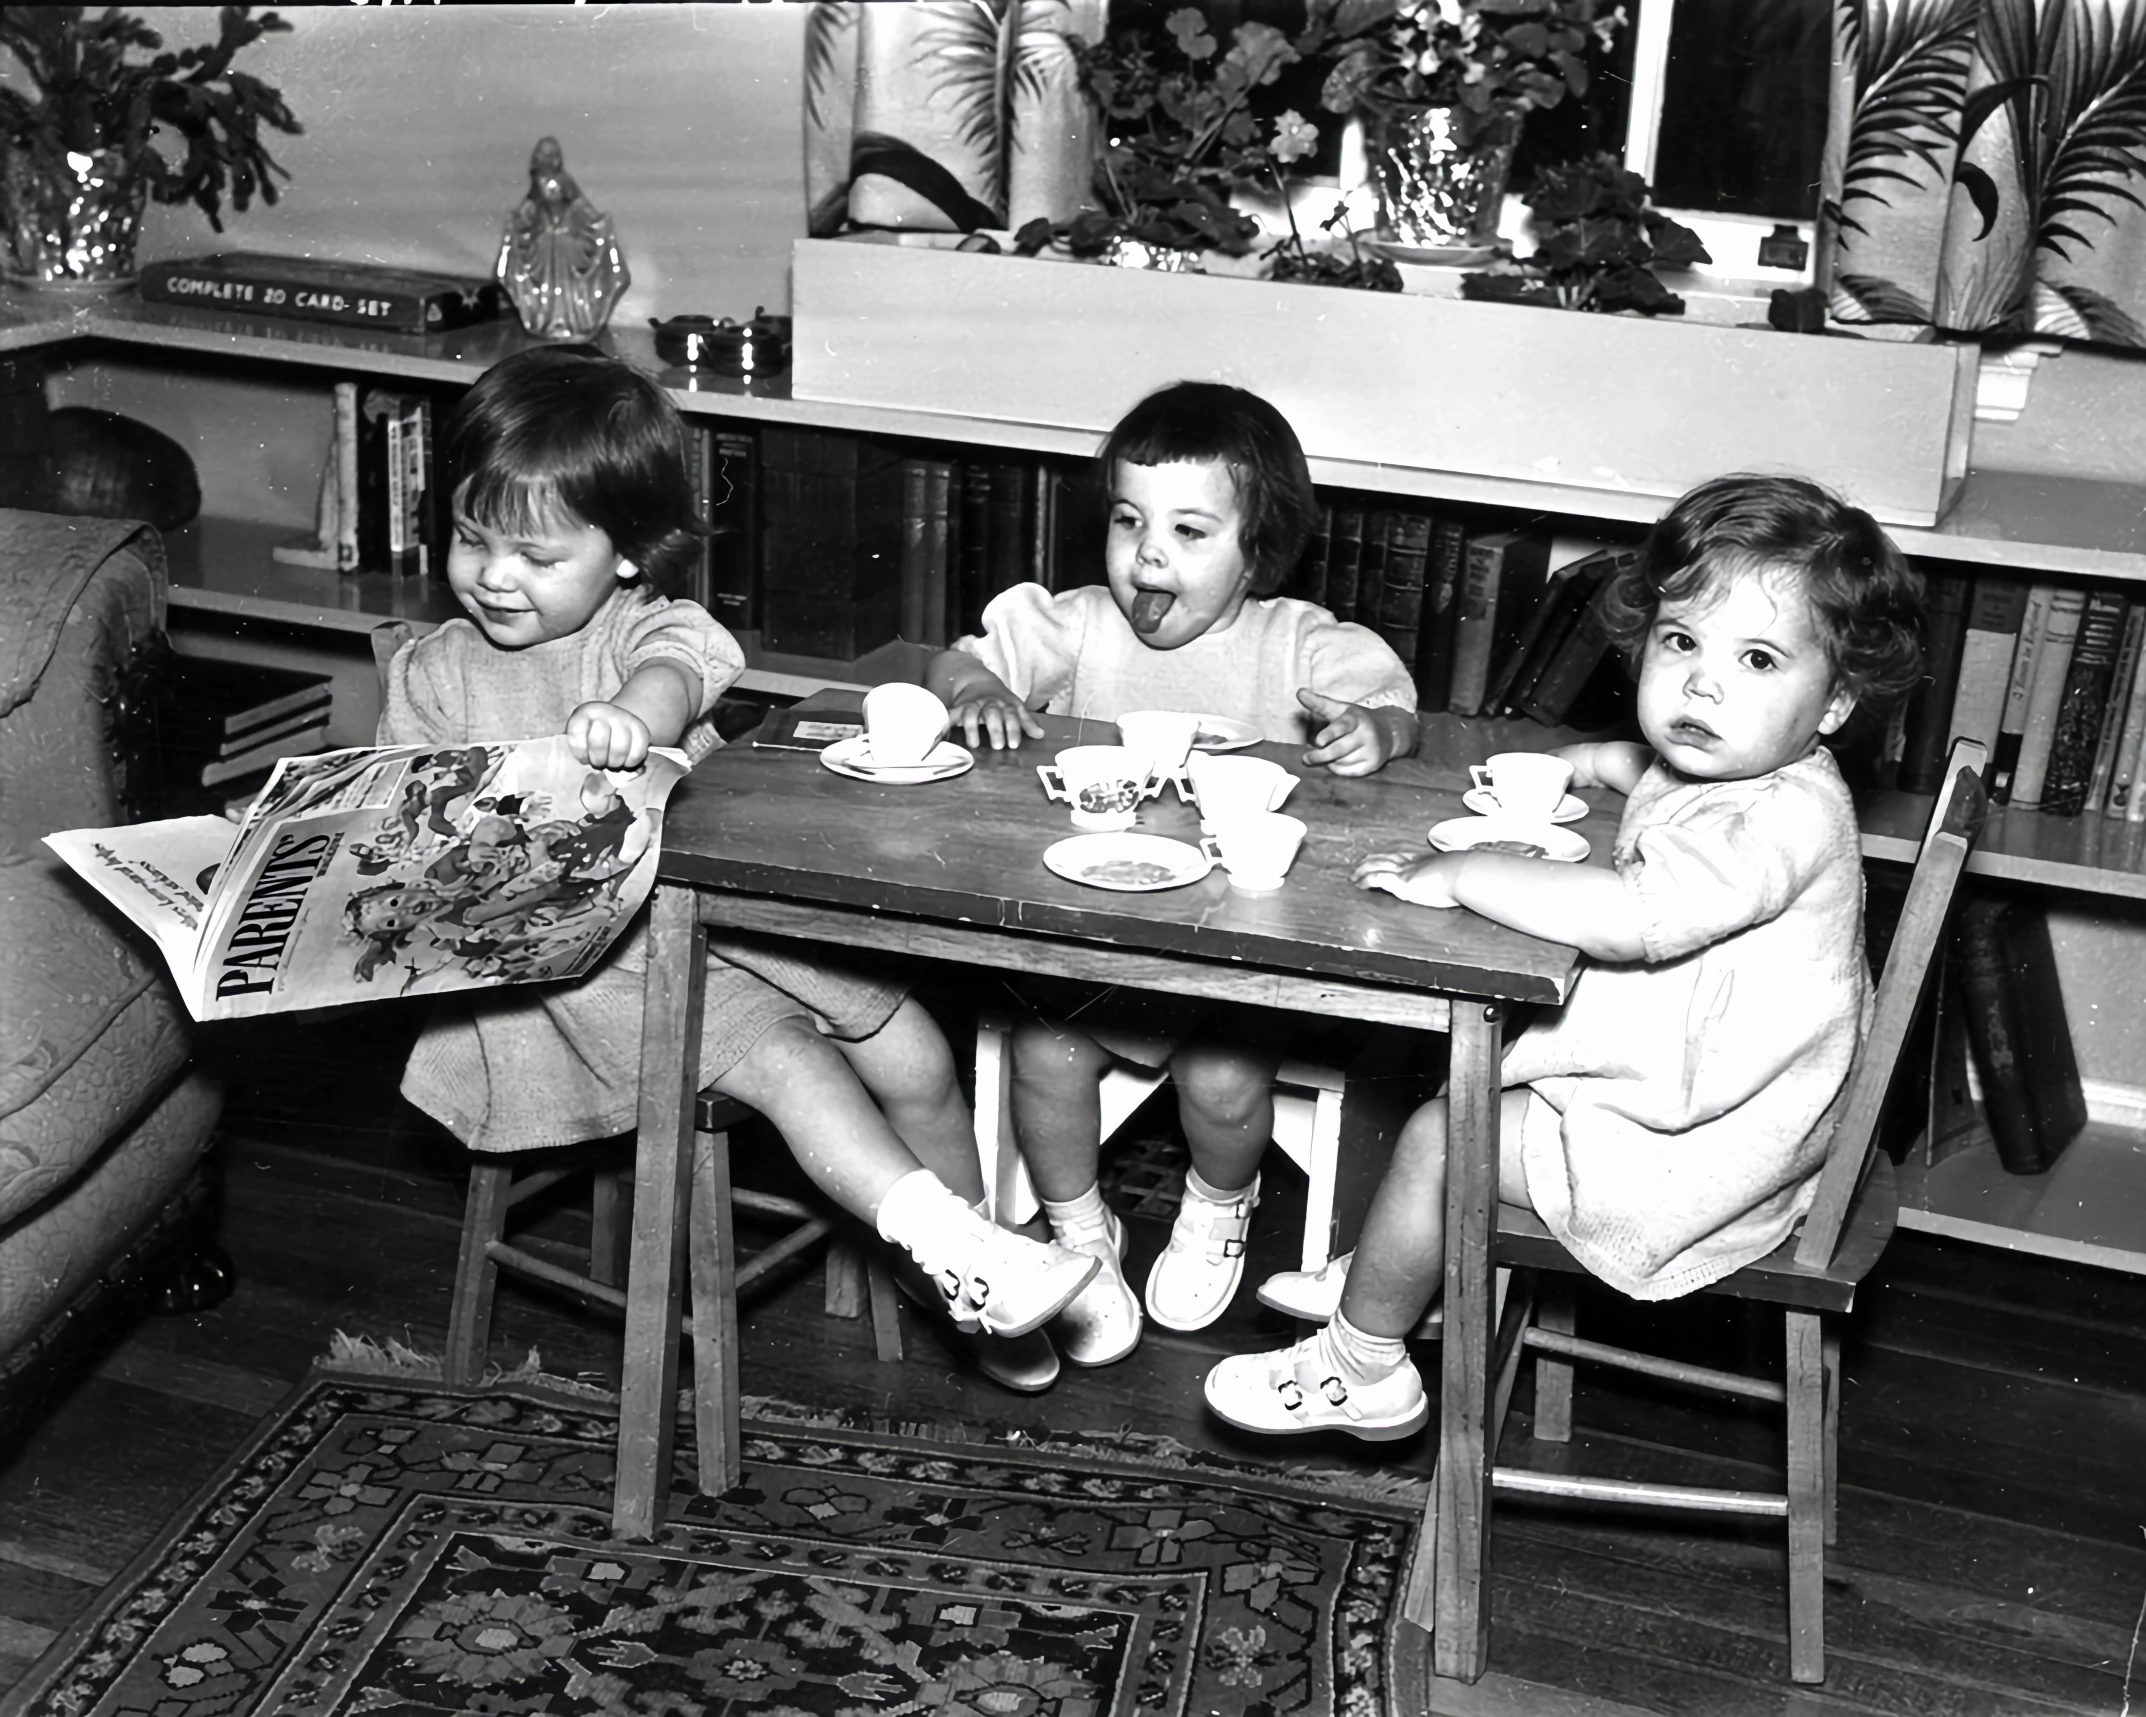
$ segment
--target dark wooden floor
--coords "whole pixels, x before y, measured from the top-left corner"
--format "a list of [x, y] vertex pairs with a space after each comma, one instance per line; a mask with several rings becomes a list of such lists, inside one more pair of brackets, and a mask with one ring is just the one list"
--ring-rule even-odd
[[[1900, 1235], [1865, 1293], [1847, 1352], [1840, 1541], [1828, 1572], [1829, 1682], [1819, 1691], [1785, 1682], [1783, 1554], [1770, 1531], [1672, 1526], [1502, 1502], [1495, 1531], [1492, 1673], [1472, 1689], [1439, 1683], [1433, 1707], [1444, 1713], [1611, 1717], [1624, 1708], [1689, 1715], [2110, 1713], [2146, 1710], [2146, 1662], [2133, 1666], [2146, 1590], [2146, 1281]], [[393, 1097], [404, 1023], [382, 1013], [314, 1027], [259, 1028], [220, 1044], [233, 1082], [224, 1163], [224, 1242], [239, 1268], [238, 1292], [211, 1313], [150, 1319], [131, 1332], [0, 1466], [0, 1685], [9, 1684], [322, 1354], [336, 1329], [438, 1351], [459, 1216], [458, 1156]], [[825, 1320], [809, 1269], [761, 1300], [746, 1329], [746, 1388], [788, 1400], [932, 1421], [1132, 1430], [1273, 1461], [1329, 1465], [1372, 1458], [1346, 1439], [1279, 1448], [1229, 1434], [1200, 1408], [1198, 1380], [1219, 1353], [1288, 1338], [1255, 1306], [1194, 1337], [1157, 1332], [1122, 1366], [1069, 1374], [1051, 1396], [1015, 1399], [984, 1383], [914, 1318], [906, 1364], [875, 1365], [865, 1326]], [[1573, 1465], [1608, 1451], [1666, 1475], [1724, 1475], [1756, 1487], [1778, 1440], [1768, 1421], [1657, 1389], [1582, 1378]], [[608, 1325], [508, 1289], [494, 1355], [511, 1363], [534, 1345], [546, 1370], [615, 1383], [616, 1341]], [[1707, 1298], [1641, 1314], [1604, 1299], [1583, 1303], [1583, 1332], [1674, 1330], [1674, 1344], [1734, 1360], [1753, 1340], [1735, 1307]], [[1292, 1229], [1290, 1172], [1284, 1164], [1258, 1231], [1266, 1248]], [[1423, 1439], [1378, 1448], [1375, 1459], [1420, 1473], [1430, 1454]], [[1134, 1221], [1137, 1273], [1165, 1232], [1151, 1217]], [[1524, 1383], [1506, 1454], [1541, 1459], [1527, 1438]], [[570, 1246], [579, 1232], [562, 1209], [544, 1231]], [[1137, 1173], [1117, 1192], [1123, 1209], [1137, 1203]]]

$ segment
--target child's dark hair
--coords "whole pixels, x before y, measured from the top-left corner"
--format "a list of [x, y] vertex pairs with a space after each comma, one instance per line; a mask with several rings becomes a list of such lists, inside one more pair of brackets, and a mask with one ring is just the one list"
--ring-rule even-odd
[[1241, 510], [1240, 549], [1253, 574], [1251, 592], [1258, 596], [1273, 595], [1287, 583], [1317, 522], [1319, 506], [1301, 446], [1293, 429], [1276, 407], [1247, 390], [1219, 383], [1177, 382], [1150, 395], [1133, 408], [1106, 437], [1098, 456], [1100, 482], [1107, 505], [1119, 461], [1143, 465], [1217, 460], [1229, 470]]
[[1808, 597], [1827, 657], [1837, 678], [1856, 698], [1859, 714], [1882, 715], [1910, 693], [1921, 678], [1923, 580], [1871, 515], [1801, 478], [1740, 474], [1707, 481], [1687, 492], [1651, 530], [1638, 554], [1605, 596], [1605, 617], [1612, 639], [1634, 664], [1663, 600], [1685, 600], [1728, 576], [1760, 568], [1791, 575]]
[[565, 345], [527, 349], [495, 364], [468, 390], [449, 417], [443, 432], [443, 458], [450, 493], [461, 513], [491, 529], [512, 533], [535, 531], [564, 517], [602, 530], [658, 589], [673, 589], [704, 528], [696, 519], [684, 460], [681, 419], [663, 389], [629, 365], [589, 346]]

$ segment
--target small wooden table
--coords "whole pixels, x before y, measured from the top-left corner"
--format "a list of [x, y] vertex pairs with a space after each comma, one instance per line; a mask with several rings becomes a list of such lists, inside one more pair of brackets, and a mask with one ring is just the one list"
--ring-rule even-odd
[[[1414, 759], [1357, 781], [1303, 768], [1293, 747], [1258, 748], [1302, 777], [1285, 807], [1311, 829], [1284, 889], [1264, 897], [1232, 890], [1219, 868], [1197, 884], [1153, 893], [1117, 893], [1062, 880], [1040, 862], [1044, 848], [1073, 832], [1064, 805], [1046, 800], [1035, 769], [1065, 743], [1116, 741], [1110, 725], [1046, 719], [1052, 737], [1007, 754], [981, 749], [969, 774], [925, 786], [879, 786], [836, 775], [809, 753], [737, 745], [705, 759], [671, 799], [652, 914], [627, 1336], [632, 1366], [624, 1389], [616, 1519], [622, 1533], [653, 1534], [669, 1484], [677, 1371], [673, 1339], [682, 1287], [705, 941], [709, 925], [867, 950], [1165, 991], [1450, 1033], [1452, 1128], [1439, 1456], [1430, 1549], [1412, 1569], [1406, 1615], [1434, 1631], [1437, 1672], [1473, 1681], [1483, 1671], [1487, 1644], [1483, 1573], [1489, 1516], [1493, 1240], [1497, 1178], [1499, 1072], [1506, 1004], [1562, 1002], [1575, 976], [1578, 955], [1461, 912], [1429, 912], [1354, 886], [1349, 873], [1365, 852], [1421, 846], [1432, 823], [1462, 814], [1457, 771]], [[1141, 828], [1197, 842], [1197, 815], [1168, 789], [1141, 809]], [[1582, 826], [1603, 858], [1615, 825], [1599, 813]]]

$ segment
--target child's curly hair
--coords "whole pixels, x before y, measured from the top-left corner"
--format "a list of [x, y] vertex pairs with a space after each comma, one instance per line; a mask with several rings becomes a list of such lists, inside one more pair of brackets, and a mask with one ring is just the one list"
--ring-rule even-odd
[[1884, 715], [1918, 685], [1922, 675], [1923, 579], [1871, 516], [1804, 478], [1739, 474], [1710, 480], [1685, 493], [1650, 531], [1637, 556], [1619, 573], [1604, 598], [1606, 624], [1613, 642], [1636, 669], [1643, 643], [1664, 600], [1686, 600], [1722, 580], [1754, 569], [1789, 575], [1807, 595], [1833, 674], [1856, 697], [1859, 714]]
[[490, 528], [512, 533], [539, 530], [560, 518], [600, 529], [657, 589], [673, 595], [706, 529], [696, 518], [683, 455], [683, 421], [658, 384], [620, 360], [586, 345], [534, 347], [492, 365], [464, 395], [445, 424], [442, 442], [448, 492], [463, 515]]
[[1240, 550], [1252, 573], [1252, 595], [1270, 596], [1286, 585], [1319, 518], [1319, 505], [1299, 439], [1281, 412], [1266, 400], [1244, 389], [1219, 383], [1181, 382], [1163, 388], [1139, 402], [1107, 436], [1098, 454], [1098, 478], [1106, 506], [1113, 490], [1116, 464], [1121, 460], [1140, 465], [1216, 461], [1228, 469], [1241, 510]]

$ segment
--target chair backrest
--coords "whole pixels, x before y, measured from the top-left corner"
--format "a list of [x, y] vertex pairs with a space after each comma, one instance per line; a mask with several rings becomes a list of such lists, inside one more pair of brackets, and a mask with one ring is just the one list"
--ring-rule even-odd
[[1955, 740], [1878, 986], [1871, 1026], [1852, 1067], [1844, 1100], [1797, 1250], [1799, 1264], [1822, 1269], [1831, 1262], [1851, 1202], [1867, 1168], [1880, 1114], [1929, 978], [1956, 887], [1988, 807], [1983, 782], [1987, 750], [1974, 740]]

